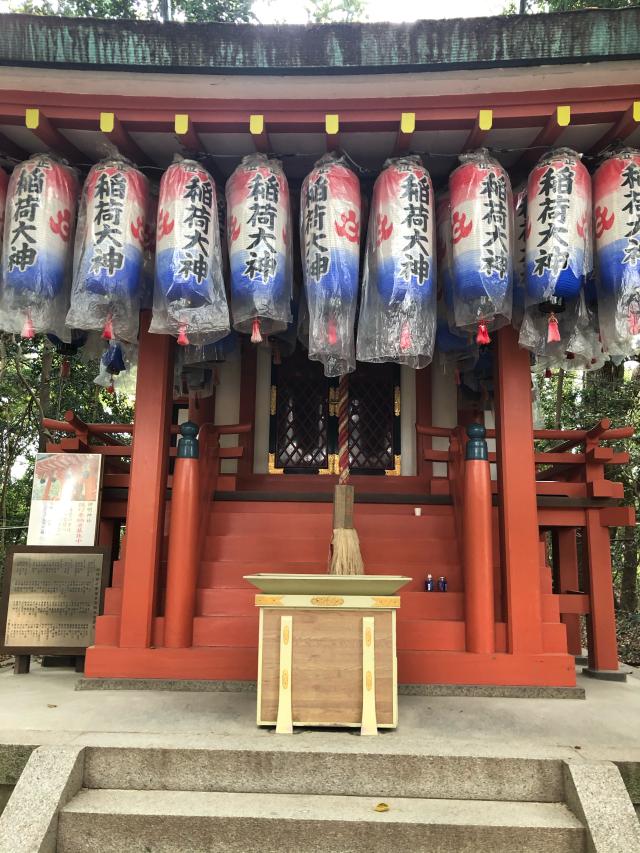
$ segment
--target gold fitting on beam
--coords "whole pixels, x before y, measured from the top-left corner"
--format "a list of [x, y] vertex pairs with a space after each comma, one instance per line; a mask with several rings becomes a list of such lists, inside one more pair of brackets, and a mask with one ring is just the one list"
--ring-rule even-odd
[[27, 108], [25, 111], [25, 124], [26, 128], [32, 130], [36, 130], [39, 126], [39, 108]]
[[115, 118], [114, 113], [106, 112], [101, 112], [100, 114], [99, 123], [100, 131], [104, 133], [109, 133], [113, 132], [115, 125]]
[[557, 106], [557, 122], [560, 127], [566, 127], [570, 125], [571, 119], [571, 108], [569, 105]]
[[339, 132], [339, 114], [327, 114], [325, 117], [325, 131], [327, 135], [337, 135]]
[[186, 135], [189, 130], [189, 114], [176, 114], [174, 118], [174, 130], [177, 135]]
[[249, 128], [251, 135], [255, 135], [260, 136], [264, 131], [264, 116], [259, 114], [250, 115]]
[[478, 123], [479, 129], [483, 131], [487, 131], [491, 130], [493, 121], [493, 111], [490, 109], [480, 109], [478, 117]]
[[400, 129], [401, 133], [408, 135], [413, 133], [415, 130], [416, 118], [415, 113], [411, 112], [406, 113], [402, 113], [401, 116]]

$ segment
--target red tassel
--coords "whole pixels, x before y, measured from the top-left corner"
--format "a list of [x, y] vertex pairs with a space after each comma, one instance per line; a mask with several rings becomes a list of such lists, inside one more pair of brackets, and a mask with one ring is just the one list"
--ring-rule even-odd
[[273, 364], [279, 366], [282, 362], [282, 358], [279, 346], [276, 343], [272, 344], [273, 354]]
[[115, 389], [113, 384], [111, 384], [106, 388], [106, 392], [111, 395], [115, 394]]
[[551, 379], [553, 374], [550, 368], [547, 368], [544, 375], [546, 379]]
[[69, 379], [71, 372], [71, 364], [68, 358], [64, 358], [61, 364], [60, 369], [60, 378], [65, 379]]
[[628, 321], [630, 335], [635, 335], [640, 334], [640, 314], [630, 311]]
[[327, 337], [329, 345], [334, 346], [336, 345], [338, 340], [336, 324], [334, 319], [330, 318], [328, 322], [327, 333]]
[[554, 313], [550, 313], [548, 321], [548, 328], [547, 343], [558, 342], [561, 340], [560, 332], [559, 330], [558, 321]]
[[21, 334], [22, 337], [26, 339], [34, 339], [35, 333], [30, 312], [28, 312], [25, 318]]
[[410, 333], [409, 326], [407, 322], [405, 322], [402, 327], [400, 339], [400, 347], [401, 351], [405, 352], [412, 347], [412, 341]]
[[114, 336], [113, 331], [112, 320], [112, 316], [110, 313], [107, 317], [103, 330], [102, 334], [102, 338], [106, 340], [112, 340]]
[[260, 328], [260, 321], [258, 318], [254, 318], [252, 325], [251, 342], [257, 344], [261, 343], [263, 340]]
[[182, 324], [179, 328], [179, 334], [177, 340], [178, 345], [185, 346], [189, 345], [189, 340], [186, 333], [186, 325]]
[[490, 338], [486, 324], [483, 322], [478, 323], [478, 328], [476, 338], [476, 343], [479, 345], [486, 345], [490, 343]]

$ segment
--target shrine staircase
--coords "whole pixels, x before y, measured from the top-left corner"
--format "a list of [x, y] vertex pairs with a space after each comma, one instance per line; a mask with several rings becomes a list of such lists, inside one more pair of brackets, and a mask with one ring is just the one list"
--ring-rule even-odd
[[[271, 500], [243, 499], [242, 492], [218, 493], [207, 514], [207, 531], [199, 575], [192, 651], [205, 660], [199, 674], [182, 676], [228, 680], [256, 680], [257, 663], [258, 614], [254, 604], [256, 590], [243, 576], [261, 572], [326, 573], [332, 522], [332, 504], [326, 500], [290, 501], [284, 493]], [[496, 684], [495, 673], [484, 671], [479, 657], [466, 654], [462, 571], [452, 505], [422, 505], [422, 515], [415, 516], [413, 503], [356, 503], [355, 518], [367, 574], [405, 575], [412, 579], [402, 590], [397, 629], [399, 683], [449, 683], [458, 677], [461, 683]], [[540, 569], [544, 614], [544, 652], [566, 655], [566, 630], [560, 621], [558, 598], [551, 594], [551, 574], [541, 550]], [[115, 562], [112, 586], [106, 590], [104, 615], [98, 619], [96, 645], [117, 646], [123, 577], [123, 559]], [[503, 611], [497, 550], [494, 559], [496, 614], [496, 653], [506, 652], [506, 627], [501, 615]], [[426, 574], [447, 577], [447, 592], [424, 593]], [[154, 619], [153, 646], [163, 646], [163, 616]], [[501, 674], [504, 683], [524, 684], [519, 671]], [[160, 572], [159, 613], [163, 612], [165, 561]], [[497, 654], [507, 663], [513, 656]]]

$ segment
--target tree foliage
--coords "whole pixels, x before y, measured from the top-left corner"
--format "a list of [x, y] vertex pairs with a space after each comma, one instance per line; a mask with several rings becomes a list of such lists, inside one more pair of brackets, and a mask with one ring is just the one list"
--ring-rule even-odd
[[0, 568], [4, 563], [4, 552], [7, 545], [24, 541], [29, 511], [34, 460], [39, 448], [43, 450], [48, 436], [41, 431], [41, 416], [58, 419], [70, 408], [85, 422], [132, 422], [133, 410], [128, 398], [109, 394], [92, 382], [98, 371], [97, 362], [84, 362], [78, 357], [73, 358], [69, 377], [64, 379], [63, 359], [44, 338], [39, 337], [32, 341], [19, 341], [4, 332], [0, 336]]
[[318, 24], [329, 23], [349, 23], [366, 20], [366, 5], [364, 0], [311, 0], [305, 8], [310, 22]]
[[161, 20], [167, 17], [166, 9], [171, 5], [172, 17], [177, 20], [191, 22], [210, 22], [245, 23], [253, 21], [252, 0], [172, 0], [169, 4], [168, 0], [23, 0], [10, 6], [13, 11], [28, 14], [119, 19]]

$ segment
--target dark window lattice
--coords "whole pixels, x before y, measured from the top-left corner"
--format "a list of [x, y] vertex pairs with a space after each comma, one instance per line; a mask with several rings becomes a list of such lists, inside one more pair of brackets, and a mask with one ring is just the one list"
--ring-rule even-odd
[[394, 390], [393, 365], [374, 365], [358, 364], [358, 370], [349, 376], [349, 445], [350, 467], [355, 470], [379, 470], [392, 469], [394, 465], [393, 440]]
[[281, 468], [310, 469], [327, 468], [328, 462], [327, 437], [328, 405], [328, 394], [327, 383], [320, 364], [306, 360], [303, 369], [297, 366], [294, 359], [284, 361], [281, 367], [278, 382], [276, 413], [276, 467]]

